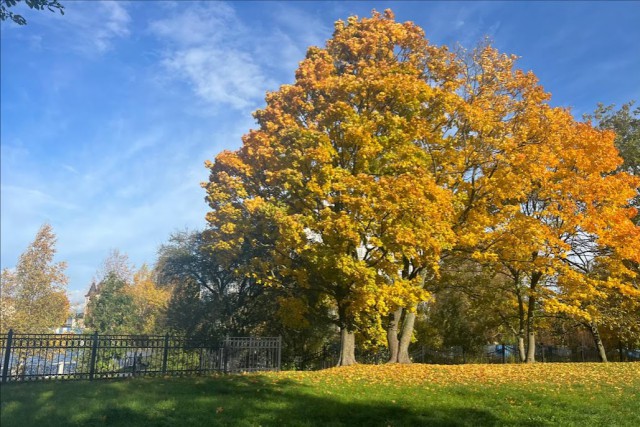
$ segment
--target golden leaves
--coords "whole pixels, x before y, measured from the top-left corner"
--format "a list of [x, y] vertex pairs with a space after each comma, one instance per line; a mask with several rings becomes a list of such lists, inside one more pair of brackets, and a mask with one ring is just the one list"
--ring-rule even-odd
[[336, 23], [334, 35], [323, 48], [311, 47], [296, 73], [296, 82], [267, 94], [265, 108], [254, 113], [260, 128], [248, 132], [239, 151], [222, 153], [206, 165], [212, 173], [205, 187], [212, 211], [208, 213], [212, 249], [233, 257], [247, 242], [261, 254], [249, 263], [253, 274], [270, 283], [293, 279], [301, 290], [315, 289], [333, 297], [350, 319], [380, 316], [396, 306], [410, 307], [427, 298], [415, 271], [437, 272], [442, 252], [455, 247], [468, 252], [485, 265], [504, 266], [566, 286], [563, 302], [547, 291], [539, 293], [540, 299], [557, 299], [550, 309], [588, 316], [589, 312], [581, 303], [597, 297], [605, 282], [586, 277], [568, 265], [585, 235], [595, 247], [611, 250], [620, 262], [607, 265], [615, 277], [629, 276], [621, 259], [640, 260], [640, 231], [629, 219], [636, 213], [627, 206], [640, 181], [631, 175], [611, 173], [621, 163], [610, 133], [595, 130], [589, 124], [577, 123], [567, 110], [549, 107], [547, 94], [533, 73], [515, 69], [516, 57], [503, 54], [487, 44], [466, 55], [429, 44], [420, 28], [411, 23], [396, 23], [390, 11], [367, 18], [352, 17]]
[[415, 364], [357, 365], [310, 372], [284, 372], [263, 374], [278, 380], [291, 380], [313, 384], [338, 385], [347, 382], [360, 384], [364, 386], [393, 385], [401, 387], [414, 386], [437, 387], [460, 385], [473, 385], [477, 386], [488, 385], [494, 386], [507, 385], [521, 386], [542, 385], [551, 388], [564, 388], [582, 385], [587, 386], [598, 385], [602, 387], [628, 385], [640, 381], [640, 368], [634, 363], [612, 363], [608, 364], [592, 363], [546, 363], [542, 364], [481, 364], [447, 365]]

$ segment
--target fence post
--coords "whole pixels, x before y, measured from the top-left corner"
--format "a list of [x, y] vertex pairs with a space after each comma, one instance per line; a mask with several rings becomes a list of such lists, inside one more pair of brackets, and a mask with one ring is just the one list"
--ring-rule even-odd
[[91, 354], [90, 367], [89, 380], [93, 380], [95, 375], [95, 368], [97, 352], [98, 344], [98, 332], [96, 331], [93, 336], [92, 339], [92, 350]]
[[13, 337], [13, 331], [11, 328], [8, 333], [4, 357], [1, 382], [6, 383], [9, 370], [10, 357]]
[[169, 334], [167, 333], [165, 334], [164, 345], [163, 353], [162, 368], [162, 374], [165, 375], [167, 370], [168, 351], [169, 343]]
[[228, 338], [225, 338], [224, 344], [223, 347], [223, 372], [226, 373], [227, 373], [228, 351], [229, 346], [229, 342]]
[[281, 360], [282, 340], [282, 336], [278, 336], [277, 345], [278, 343], [277, 352], [277, 371], [280, 371], [281, 369]]

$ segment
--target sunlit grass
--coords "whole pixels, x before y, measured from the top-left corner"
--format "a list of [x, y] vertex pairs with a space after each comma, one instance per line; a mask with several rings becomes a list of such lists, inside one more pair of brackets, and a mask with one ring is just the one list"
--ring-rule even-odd
[[315, 372], [290, 372], [186, 378], [144, 378], [120, 381], [58, 382], [4, 385], [1, 389], [2, 426], [131, 425], [226, 425], [230, 426], [285, 425], [305, 426], [500, 425], [640, 426], [640, 363], [596, 364], [576, 364], [496, 365], [461, 365], [457, 366], [411, 365], [359, 366]]

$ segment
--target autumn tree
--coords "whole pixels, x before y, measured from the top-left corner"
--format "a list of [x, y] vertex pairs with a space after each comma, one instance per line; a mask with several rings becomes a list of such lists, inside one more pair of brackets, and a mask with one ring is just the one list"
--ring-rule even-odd
[[[633, 286], [622, 290], [619, 286], [610, 286], [605, 289], [605, 293], [597, 296], [587, 304], [593, 303], [597, 306], [597, 310], [591, 309], [601, 314], [601, 323], [610, 330], [609, 334], [617, 337], [620, 348], [626, 343], [631, 346], [640, 342], [640, 298], [637, 293], [640, 288], [640, 264], [631, 260], [623, 260], [625, 266], [630, 270], [631, 274], [626, 276], [622, 283]], [[606, 106], [600, 103], [594, 113], [584, 117], [600, 129], [613, 131], [615, 135], [614, 142], [623, 160], [618, 169], [627, 172], [636, 176], [640, 176], [640, 107], [634, 107], [635, 101], [630, 101], [617, 109], [612, 105]], [[635, 224], [640, 224], [640, 190], [633, 201], [633, 206], [639, 210], [634, 219]], [[601, 263], [593, 274], [604, 275], [610, 275], [611, 271]]]
[[[488, 260], [492, 258], [508, 271], [516, 292], [521, 323], [526, 325], [527, 361], [532, 362], [535, 357], [535, 320], [539, 310], [575, 313], [579, 304], [558, 298], [558, 291], [572, 286], [576, 295], [592, 295], [610, 284], [609, 280], [591, 281], [587, 270], [576, 268], [579, 260], [584, 260], [601, 252], [609, 252], [608, 259], [631, 257], [637, 260], [640, 253], [638, 229], [631, 221], [636, 212], [628, 206], [635, 193], [638, 181], [624, 173], [614, 173], [621, 161], [613, 144], [613, 135], [574, 121], [568, 112], [550, 108], [545, 115], [547, 130], [534, 139], [537, 143], [519, 148], [527, 161], [522, 166], [512, 160], [506, 169], [519, 179], [508, 186], [513, 192], [492, 206], [492, 220], [496, 222], [488, 226], [479, 246], [483, 249], [475, 254], [478, 259]], [[617, 264], [616, 269], [624, 269], [623, 264]]]
[[134, 310], [132, 324], [136, 333], [151, 334], [165, 331], [166, 317], [168, 306], [171, 295], [171, 289], [165, 286], [160, 286], [153, 270], [149, 269], [145, 264], [134, 274], [132, 284], [124, 290], [131, 297]]
[[[585, 286], [570, 260], [581, 251], [583, 236], [621, 257], [638, 257], [637, 228], [629, 220], [636, 212], [628, 206], [638, 182], [630, 175], [617, 169], [621, 163], [613, 143], [613, 134], [575, 121], [568, 111], [548, 105], [549, 96], [539, 84], [534, 74], [516, 69], [516, 57], [502, 54], [485, 42], [471, 52], [450, 53], [446, 48], [434, 47], [425, 40], [422, 30], [411, 23], [397, 24], [390, 12], [339, 23], [325, 48], [311, 47], [296, 73], [296, 82], [267, 95], [267, 106], [254, 114], [260, 127], [247, 133], [238, 152], [223, 152], [208, 166], [212, 173], [206, 187], [211, 211], [208, 215], [213, 250], [230, 255], [245, 243], [263, 249], [261, 258], [252, 259], [245, 274], [255, 274], [264, 285], [297, 288], [299, 296], [315, 294], [332, 302], [342, 338], [341, 364], [353, 364], [354, 331], [386, 331], [392, 362], [409, 362], [408, 347], [413, 331], [417, 304], [428, 299], [428, 284], [437, 282], [443, 254], [465, 253], [474, 261], [508, 275], [516, 299], [521, 345], [526, 341], [528, 361], [534, 361], [536, 316], [554, 298], [559, 285]], [[555, 310], [568, 310], [570, 305], [556, 301]]]
[[[250, 267], [267, 286], [289, 286], [293, 283], [301, 293], [330, 301], [336, 310], [334, 319], [341, 332], [341, 365], [354, 364], [354, 333], [360, 328], [374, 328], [383, 333], [386, 316], [393, 313], [396, 333], [403, 316], [410, 330], [416, 305], [428, 297], [423, 287], [425, 278], [436, 273], [440, 252], [453, 244], [451, 192], [438, 184], [429, 147], [446, 145], [444, 133], [451, 93], [448, 89], [453, 73], [448, 50], [428, 44], [421, 29], [411, 23], [396, 23], [390, 11], [362, 19], [354, 17], [336, 23], [335, 32], [324, 48], [311, 47], [297, 70], [295, 82], [267, 95], [267, 107], [254, 113], [260, 127], [244, 136], [242, 148], [235, 152], [223, 152], [208, 166], [212, 173], [206, 186], [211, 211], [207, 216], [213, 238], [212, 250], [230, 251], [246, 242], [266, 249], [266, 258], [253, 260]], [[399, 349], [409, 345], [405, 334]]]
[[50, 224], [44, 224], [38, 231], [34, 240], [20, 257], [15, 269], [6, 269], [2, 270], [0, 299], [1, 319], [0, 330], [7, 330], [11, 328], [18, 332], [25, 333], [43, 333], [63, 324], [69, 313], [69, 301], [66, 295], [65, 288], [68, 279], [64, 273], [66, 266], [64, 262], [54, 263], [56, 237]]
[[[549, 106], [550, 95], [543, 90], [533, 73], [517, 70], [515, 57], [502, 54], [485, 42], [469, 53], [461, 51], [458, 56], [460, 63], [459, 85], [456, 90], [460, 100], [450, 119], [448, 154], [442, 165], [448, 179], [445, 184], [453, 192], [456, 203], [456, 220], [453, 228], [458, 237], [453, 252], [467, 253], [477, 262], [507, 276], [515, 298], [519, 320], [518, 335], [521, 351], [527, 346], [526, 360], [534, 361], [536, 319], [547, 301], [554, 301], [558, 283], [577, 274], [570, 261], [584, 249], [583, 242], [588, 239], [598, 248], [617, 248], [630, 254], [637, 253], [637, 228], [628, 220], [634, 213], [628, 207], [638, 182], [618, 168], [620, 164], [612, 133], [595, 129], [588, 124], [575, 121], [569, 111]], [[583, 282], [577, 281], [574, 286], [580, 288]]]

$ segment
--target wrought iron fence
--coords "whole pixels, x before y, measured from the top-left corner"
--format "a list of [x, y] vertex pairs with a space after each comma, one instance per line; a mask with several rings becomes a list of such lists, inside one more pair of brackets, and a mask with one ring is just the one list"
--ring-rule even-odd
[[[500, 344], [484, 346], [484, 348], [466, 352], [462, 347], [451, 347], [437, 350], [424, 347], [417, 348], [411, 354], [411, 359], [415, 362], [420, 363], [443, 364], [486, 363], [520, 363], [519, 352], [517, 345], [507, 345]], [[535, 357], [537, 362], [547, 363], [566, 362], [600, 362], [597, 349], [586, 347], [579, 347], [536, 345]], [[640, 350], [619, 349], [606, 352], [609, 361], [640, 361]]]
[[281, 337], [266, 337], [228, 338], [221, 342], [210, 342], [184, 337], [168, 336], [126, 335], [22, 334], [10, 332], [0, 335], [0, 368], [2, 382], [56, 379], [103, 379], [135, 376], [200, 374], [214, 372], [231, 372], [280, 370], [281, 360]]
[[[455, 364], [478, 363], [499, 364], [520, 363], [519, 352], [517, 345], [497, 344], [474, 349], [472, 351], [466, 350], [459, 346], [435, 349], [424, 346], [414, 346], [410, 354], [410, 358], [414, 363], [435, 364]], [[570, 347], [565, 346], [536, 345], [536, 361], [544, 363], [569, 362], [599, 362], [598, 349], [579, 346]], [[324, 347], [321, 351], [285, 361], [285, 367], [289, 369], [302, 370], [317, 370], [330, 368], [336, 366], [339, 356], [339, 349], [337, 345]], [[385, 364], [390, 357], [387, 348], [373, 351], [356, 351], [356, 360], [361, 363], [370, 364]], [[612, 362], [640, 362], [640, 350], [624, 349], [607, 350], [607, 359]]]

